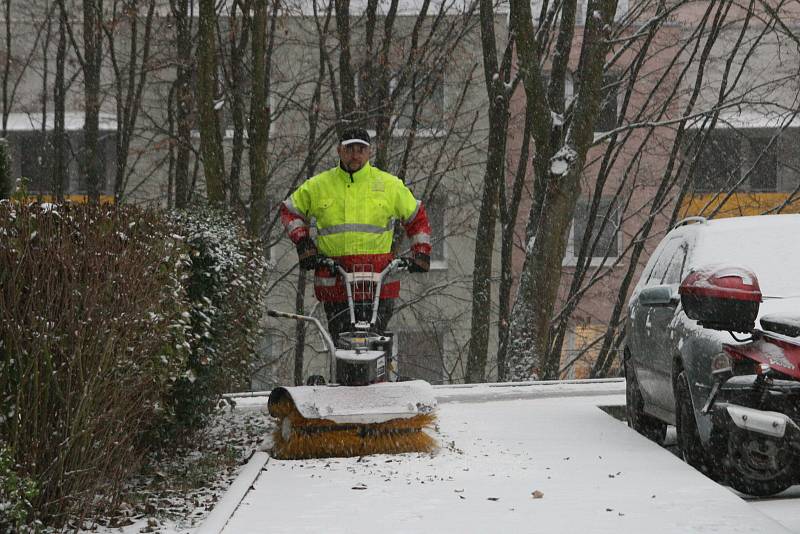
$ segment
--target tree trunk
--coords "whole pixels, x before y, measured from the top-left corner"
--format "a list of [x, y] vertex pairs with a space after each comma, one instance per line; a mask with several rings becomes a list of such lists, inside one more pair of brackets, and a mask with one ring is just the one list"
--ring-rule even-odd
[[192, 67], [192, 44], [188, 0], [173, 0], [171, 6], [176, 25], [177, 59], [176, 96], [175, 100], [177, 129], [174, 180], [174, 206], [178, 209], [183, 209], [187, 207], [191, 196], [190, 175], [191, 141], [191, 114], [194, 106], [191, 75]]
[[[616, 11], [616, 0], [600, 0], [590, 3], [587, 12], [594, 15], [587, 18], [579, 66], [580, 80], [573, 116], [562, 147], [547, 158], [547, 166], [537, 165], [536, 172], [543, 177], [544, 197], [541, 214], [535, 219], [529, 217], [527, 233], [528, 243], [519, 286], [512, 314], [508, 360], [509, 379], [514, 380], [525, 380], [533, 377], [553, 379], [558, 377], [559, 359], [548, 357], [550, 325], [560, 283], [560, 274], [574, 209], [580, 194], [580, 177], [587, 152], [592, 142], [595, 117], [599, 108], [604, 66], [608, 43], [605, 35]], [[521, 41], [530, 47], [531, 20], [515, 21], [528, 27], [528, 38]], [[526, 62], [525, 68], [534, 69], [539, 67]], [[525, 55], [535, 57], [535, 49], [531, 49]], [[537, 161], [543, 157], [537, 148]], [[526, 94], [531, 95], [528, 89], [529, 79], [526, 83]], [[534, 90], [542, 88], [540, 83]]]
[[2, 77], [2, 134], [5, 138], [7, 134], [8, 117], [11, 106], [9, 88], [11, 69], [11, 63], [13, 55], [12, 50], [12, 9], [11, 0], [5, 0], [4, 5], [5, 31], [5, 52], [4, 71]]
[[214, 0], [199, 0], [198, 37], [198, 70], [197, 91], [200, 143], [208, 201], [211, 206], [225, 206], [224, 163], [218, 117], [215, 108], [215, 94], [217, 79], [216, 54], [216, 13]]
[[[591, 378], [603, 377], [607, 374], [615, 358], [614, 349], [621, 338], [620, 325], [624, 324], [621, 318], [624, 312], [629, 286], [635, 282], [634, 276], [646, 243], [650, 235], [656, 217], [670, 201], [670, 195], [682, 198], [689, 183], [684, 183], [680, 192], [675, 196], [673, 189], [683, 173], [681, 167], [683, 163], [678, 163], [680, 156], [680, 148], [683, 144], [688, 119], [694, 112], [707, 71], [706, 66], [720, 30], [724, 26], [727, 13], [723, 5], [712, 4], [707, 5], [706, 11], [698, 26], [703, 29], [712, 17], [712, 12], [716, 10], [706, 41], [702, 47], [699, 33], [689, 58], [688, 64], [697, 64], [695, 79], [692, 84], [693, 89], [682, 112], [669, 158], [657, 190], [651, 201], [648, 215], [635, 237], [630, 260], [622, 282], [619, 288], [609, 324], [603, 337], [603, 341], [590, 374]], [[727, 83], [732, 58], [737, 55], [738, 45], [729, 54], [728, 65], [723, 78]], [[667, 113], [668, 99], [661, 110], [658, 119]], [[722, 104], [726, 95], [720, 91], [717, 106]], [[673, 212], [673, 219], [681, 203], [678, 200]], [[682, 80], [686, 73], [685, 66], [678, 79]], [[694, 173], [690, 170], [686, 175], [690, 176]]]
[[[332, 5], [329, 4], [324, 17], [324, 23], [320, 26], [317, 19], [317, 28], [319, 37], [317, 42], [319, 62], [314, 83], [314, 89], [307, 112], [308, 135], [305, 150], [306, 155], [303, 165], [303, 171], [297, 176], [313, 176], [316, 172], [316, 168], [318, 157], [317, 153], [319, 149], [318, 140], [318, 135], [320, 116], [318, 112], [322, 97], [322, 89], [326, 76], [326, 67], [328, 63], [328, 57], [325, 50], [325, 46], [333, 13]], [[306, 337], [306, 321], [297, 321], [295, 329], [294, 364], [294, 374], [295, 384], [299, 385], [303, 384], [303, 376], [305, 341]], [[298, 275], [298, 280], [295, 307], [296, 314], [304, 314], [304, 306], [308, 272], [300, 269]], [[315, 18], [319, 16], [315, 6]], [[331, 82], [335, 81], [331, 73]]]
[[[250, 139], [251, 205], [249, 228], [252, 237], [262, 237], [268, 213], [267, 183], [268, 177], [268, 168], [267, 153], [269, 140], [270, 120], [269, 92], [270, 82], [270, 68], [271, 56], [267, 53], [268, 42], [272, 42], [273, 31], [268, 32], [268, 4], [264, 1], [256, 1], [254, 9], [252, 26], [253, 84], [251, 102], [251, 112], [249, 124]], [[273, 25], [277, 17], [277, 1], [272, 1], [273, 8], [271, 18]]]
[[0, 138], [0, 199], [5, 199], [10, 197], [13, 191], [12, 184], [12, 179], [10, 165], [10, 157], [8, 147], [8, 141], [4, 138]]
[[84, 103], [85, 107], [84, 142], [82, 165], [85, 174], [87, 194], [90, 202], [95, 203], [99, 202], [99, 198], [103, 184], [103, 178], [101, 174], [99, 151], [99, 117], [101, 96], [100, 91], [100, 77], [102, 57], [102, 32], [103, 0], [84, 0], [83, 5], [83, 29], [84, 51], [83, 71], [84, 75]]
[[[294, 377], [294, 382], [295, 386], [304, 385], [305, 380], [304, 376], [304, 357], [306, 330], [305, 329], [305, 321], [296, 321], [295, 330]], [[295, 308], [297, 315], [305, 315], [304, 307], [307, 273], [304, 269], [299, 269], [298, 274]]]
[[470, 347], [467, 361], [466, 382], [471, 383], [485, 381], [491, 317], [491, 284], [498, 201], [501, 182], [504, 178], [509, 103], [504, 84], [507, 80], [506, 72], [502, 72], [498, 64], [494, 26], [494, 12], [491, 0], [480, 0], [481, 37], [486, 91], [489, 102], [489, 131], [488, 152], [484, 175], [484, 186], [477, 226], [473, 274]]
[[51, 167], [52, 193], [57, 201], [63, 200], [65, 184], [69, 188], [69, 179], [66, 162], [65, 116], [66, 98], [65, 66], [66, 60], [68, 16], [65, 5], [64, 0], [59, 0], [59, 37], [56, 55], [56, 67], [53, 93], [54, 121], [52, 135], [53, 154]]
[[356, 111], [356, 102], [354, 72], [352, 66], [351, 60], [350, 39], [350, 25], [349, 0], [335, 0], [337, 34], [340, 42], [339, 58], [340, 78], [339, 82], [341, 89], [341, 117], [343, 121], [351, 121], [355, 119]]
[[137, 124], [137, 118], [141, 107], [144, 89], [147, 82], [148, 67], [150, 56], [152, 25], [155, 13], [155, 0], [149, 0], [144, 21], [141, 56], [139, 58], [139, 15], [138, 6], [133, 6], [126, 13], [130, 20], [131, 30], [126, 69], [117, 62], [116, 40], [113, 28], [107, 28], [106, 34], [116, 82], [117, 100], [117, 110], [116, 163], [114, 185], [114, 197], [117, 202], [121, 201], [127, 185], [128, 155]]
[[[245, 209], [241, 196], [241, 183], [242, 165], [246, 142], [245, 133], [247, 126], [245, 116], [245, 93], [246, 89], [245, 76], [245, 52], [249, 43], [251, 19], [248, 15], [251, 10], [249, 1], [242, 4], [235, 2], [231, 8], [229, 19], [229, 27], [227, 32], [230, 55], [230, 60], [228, 66], [229, 71], [226, 77], [226, 85], [227, 103], [230, 107], [232, 126], [231, 160], [228, 178], [229, 190], [229, 203], [233, 211], [240, 216], [245, 216]], [[256, 2], [257, 7], [262, 2]], [[238, 14], [241, 9], [242, 17]]]
[[514, 280], [513, 267], [513, 256], [515, 232], [515, 227], [524, 184], [527, 176], [527, 163], [530, 146], [532, 123], [532, 113], [526, 110], [525, 126], [523, 132], [523, 141], [510, 197], [501, 196], [501, 237], [502, 241], [501, 250], [501, 276], [499, 292], [498, 333], [497, 372], [497, 380], [503, 382], [506, 378], [506, 357], [508, 345], [511, 311], [511, 293]]

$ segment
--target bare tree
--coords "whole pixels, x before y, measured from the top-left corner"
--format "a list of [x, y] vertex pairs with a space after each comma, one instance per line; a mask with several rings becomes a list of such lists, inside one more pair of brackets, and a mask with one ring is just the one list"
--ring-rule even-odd
[[197, 65], [197, 95], [198, 123], [205, 181], [209, 204], [220, 206], [225, 205], [226, 195], [224, 180], [224, 159], [219, 121], [217, 110], [216, 90], [217, 86], [216, 28], [217, 14], [214, 0], [199, 0]]
[[[312, 6], [314, 26], [309, 34], [287, 32], [282, 43], [290, 43], [293, 35], [297, 35], [296, 47], [308, 50], [308, 43], [317, 42], [319, 53], [301, 71], [315, 76], [304, 83], [296, 77], [273, 86], [278, 102], [290, 102], [289, 116], [296, 117], [292, 124], [299, 125], [300, 111], [305, 118], [302, 130], [310, 132], [296, 179], [277, 181], [288, 195], [298, 182], [314, 173], [317, 162], [331, 158], [335, 134], [342, 124], [353, 121], [374, 131], [375, 154], [373, 163], [405, 180], [426, 203], [446, 198], [442, 191], [456, 189], [455, 176], [472, 176], [473, 166], [483, 166], [485, 156], [478, 149], [476, 128], [478, 113], [473, 88], [476, 67], [473, 51], [479, 35], [475, 11], [448, 11], [448, 6], [423, 2], [413, 16], [396, 17], [399, 3], [369, 3], [353, 13], [341, 1]], [[463, 309], [451, 310], [445, 300], [468, 294], [469, 279], [441, 272], [430, 274], [431, 283], [419, 289], [409, 285], [398, 308], [398, 318], [406, 314], [407, 327], [427, 336], [456, 336], [464, 331], [449, 328], [450, 316], [463, 315]], [[316, 354], [301, 359], [302, 343], [309, 344], [300, 332], [295, 332], [295, 382], [300, 382]], [[298, 311], [306, 307], [303, 284], [306, 279], [301, 275], [286, 292], [295, 296]], [[474, 200], [474, 196], [456, 194], [448, 198], [457, 214]], [[453, 221], [453, 232], [471, 240], [467, 227]], [[433, 372], [442, 373], [441, 352], [431, 362]], [[282, 146], [279, 133], [276, 139], [270, 139], [271, 153]], [[448, 110], [442, 107], [444, 91], [448, 90]], [[443, 346], [443, 339], [429, 346]], [[346, 17], [346, 27], [337, 21]], [[301, 87], [303, 98], [294, 92]], [[425, 322], [437, 321], [434, 328]], [[402, 239], [397, 243], [402, 253]], [[336, 19], [337, 27], [329, 26]]]
[[[533, 133], [538, 148], [534, 169], [543, 199], [542, 205], [531, 210], [526, 236], [529, 242], [511, 322], [508, 362], [511, 379], [527, 379], [533, 374], [550, 377], [557, 373], [557, 365], [547, 360], [550, 321], [560, 282], [561, 262], [565, 254], [568, 232], [580, 191], [580, 176], [586, 156], [593, 139], [594, 122], [599, 106], [605, 60], [609, 45], [607, 38], [616, 10], [616, 0], [589, 1], [587, 12], [592, 14], [587, 17], [578, 69], [580, 73], [580, 84], [571, 120], [562, 137], [553, 138], [552, 120], [539, 67], [541, 50], [535, 39], [529, 3], [512, 1], [511, 10], [518, 32], [517, 42], [528, 105], [536, 108]], [[571, 32], [575, 21], [562, 11], [561, 31]], [[568, 48], [571, 44], [571, 38], [559, 40], [559, 45]]]
[[250, 134], [251, 192], [250, 231], [252, 235], [264, 238], [269, 208], [267, 195], [268, 177], [267, 160], [269, 137], [272, 122], [270, 101], [271, 89], [271, 71], [278, 14], [279, 2], [274, 0], [268, 13], [266, 4], [255, 7], [253, 23], [253, 84], [250, 119]]
[[177, 51], [177, 74], [173, 87], [174, 100], [170, 110], [175, 109], [175, 122], [177, 130], [174, 136], [175, 140], [171, 145], [170, 155], [175, 146], [174, 168], [170, 175], [174, 176], [175, 208], [185, 208], [188, 204], [191, 192], [189, 176], [189, 169], [191, 153], [191, 116], [194, 105], [194, 97], [192, 87], [192, 68], [193, 64], [191, 19], [188, 0], [170, 0], [171, 11], [175, 21], [175, 39]]
[[56, 68], [53, 92], [54, 110], [54, 121], [52, 137], [53, 154], [52, 163], [52, 190], [56, 199], [63, 199], [63, 185], [67, 178], [67, 165], [65, 119], [67, 84], [65, 70], [65, 65], [67, 54], [67, 42], [69, 25], [68, 16], [64, 0], [57, 0], [58, 10], [58, 40], [56, 56]]
[[[600, 48], [592, 49], [592, 21], [598, 17], [607, 21], [602, 3], [588, 6], [584, 35], [579, 39], [568, 32], [575, 20], [571, 5], [543, 3], [536, 33], [517, 32], [522, 75], [535, 150], [533, 160], [532, 203], [527, 229], [518, 253], [525, 258], [511, 326], [507, 334], [501, 316], [498, 361], [503, 359], [503, 339], [507, 336], [515, 355], [510, 362], [511, 378], [555, 378], [569, 371], [578, 360], [594, 362], [591, 376], [603, 376], [612, 371], [624, 333], [624, 303], [652, 239], [687, 210], [685, 200], [692, 198], [693, 161], [709, 132], [715, 129], [720, 114], [738, 109], [756, 109], [787, 101], [784, 73], [770, 73], [754, 82], [748, 73], [778, 37], [774, 35], [775, 20], [755, 3], [738, 6], [722, 2], [707, 3], [705, 11], [689, 11], [689, 4], [639, 3], [606, 25]], [[613, 125], [606, 124], [601, 135], [579, 119], [593, 98], [582, 98], [587, 91], [599, 98], [602, 110], [613, 97], [615, 112]], [[743, 171], [737, 183], [712, 196], [705, 213], [713, 216], [751, 174], [753, 170]], [[561, 66], [572, 56], [575, 98], [561, 103], [567, 86]], [[579, 345], [563, 360], [567, 338], [577, 339]], [[527, 58], [523, 50], [525, 38], [535, 43], [535, 54]], [[684, 27], [675, 27], [674, 20], [692, 21]], [[587, 88], [587, 79], [596, 79], [598, 86]], [[600, 71], [583, 71], [590, 63]], [[579, 129], [588, 131], [580, 142]], [[765, 149], [775, 145], [774, 138]]]
[[[258, 12], [266, 7], [257, 4], [251, 21], [249, 2], [234, 1], [228, 12], [218, 18], [218, 30], [220, 51], [227, 49], [230, 61], [220, 61], [220, 68], [223, 73], [225, 88], [222, 96], [225, 105], [229, 107], [232, 130], [231, 153], [227, 183], [230, 207], [242, 217], [246, 208], [242, 203], [241, 181], [246, 131], [250, 131], [246, 122], [246, 96], [247, 90], [245, 62], [247, 48], [250, 44], [251, 34], [253, 39], [253, 100], [256, 95], [256, 69], [262, 68], [255, 48], [257, 44], [256, 40], [266, 36], [266, 31], [258, 35]], [[222, 124], [225, 131], [228, 138], [228, 124]]]
[[[140, 21], [139, 2], [113, 2], [112, 11], [113, 24], [104, 25], [111, 64], [113, 69], [117, 120], [116, 153], [116, 162], [114, 186], [114, 196], [117, 201], [121, 200], [127, 187], [129, 163], [128, 155], [137, 127], [137, 119], [141, 108], [144, 91], [147, 85], [147, 77], [151, 55], [152, 33], [155, 9], [155, 0], [148, 0], [143, 20]], [[122, 38], [119, 30], [122, 23], [127, 21], [130, 41], [125, 44], [128, 53], [124, 64], [117, 50]], [[140, 24], [144, 26], [140, 36]]]
[[79, 59], [84, 75], [84, 104], [85, 108], [84, 133], [84, 144], [81, 165], [85, 175], [87, 194], [91, 202], [98, 202], [103, 180], [100, 167], [99, 122], [100, 109], [102, 96], [101, 91], [101, 74], [103, 55], [103, 0], [83, 0], [83, 53], [75, 46], [76, 53]]
[[485, 82], [489, 106], [489, 132], [483, 194], [478, 217], [475, 256], [473, 271], [472, 306], [470, 349], [466, 372], [466, 382], [485, 382], [491, 317], [491, 284], [498, 203], [506, 173], [505, 161], [509, 119], [509, 108], [513, 85], [511, 78], [513, 40], [509, 40], [499, 60], [496, 41], [494, 6], [492, 0], [480, 0], [481, 39]]

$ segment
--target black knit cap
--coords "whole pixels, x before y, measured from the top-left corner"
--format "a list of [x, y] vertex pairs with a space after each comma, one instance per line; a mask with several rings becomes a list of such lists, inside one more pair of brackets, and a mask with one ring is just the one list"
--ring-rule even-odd
[[356, 143], [370, 146], [371, 141], [369, 133], [364, 128], [349, 128], [343, 132], [340, 138], [340, 144], [344, 146]]

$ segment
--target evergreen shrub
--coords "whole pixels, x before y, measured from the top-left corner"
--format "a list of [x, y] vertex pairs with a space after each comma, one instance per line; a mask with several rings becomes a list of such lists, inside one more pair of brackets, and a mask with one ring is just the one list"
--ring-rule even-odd
[[228, 213], [205, 206], [194, 206], [190, 209], [174, 212], [172, 219], [185, 239], [189, 251], [188, 274], [184, 284], [191, 303], [189, 340], [190, 350], [187, 370], [174, 386], [172, 403], [178, 423], [191, 427], [199, 427], [213, 411], [223, 393], [245, 389], [249, 384], [252, 363], [260, 330], [259, 324], [263, 313], [268, 271], [268, 264], [264, 257], [262, 245], [257, 241], [247, 238], [243, 224]]
[[34, 531], [34, 527], [28, 528], [31, 522], [33, 501], [38, 493], [37, 485], [32, 479], [18, 474], [16, 466], [9, 450], [4, 444], [0, 443], [0, 532], [19, 532], [27, 530]]

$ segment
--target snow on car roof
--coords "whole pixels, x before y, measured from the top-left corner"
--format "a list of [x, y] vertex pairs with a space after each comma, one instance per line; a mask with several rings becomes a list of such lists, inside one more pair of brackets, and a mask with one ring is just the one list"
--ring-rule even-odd
[[723, 263], [750, 268], [756, 275], [763, 294], [768, 297], [779, 297], [800, 296], [800, 277], [796, 276], [800, 268], [800, 214], [788, 214], [784, 215], [748, 216], [712, 220], [692, 227], [697, 229], [697, 240], [694, 245], [689, 267], [695, 268], [712, 263]]

